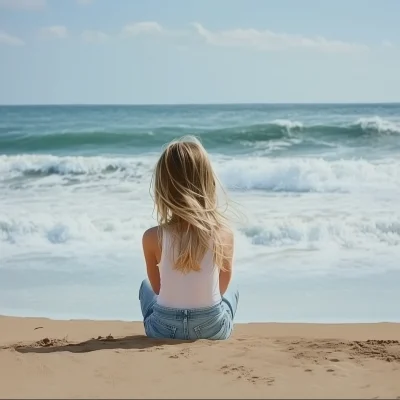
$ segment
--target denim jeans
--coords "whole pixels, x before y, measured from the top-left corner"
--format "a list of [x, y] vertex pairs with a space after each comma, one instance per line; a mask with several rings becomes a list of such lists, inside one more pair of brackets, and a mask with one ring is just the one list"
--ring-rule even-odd
[[217, 340], [223, 340], [229, 338], [233, 330], [233, 322], [236, 312], [239, 298], [239, 294], [238, 290], [228, 290], [220, 303], [211, 307], [192, 309], [183, 309], [167, 308], [157, 304], [157, 296], [154, 292], [148, 280], [144, 280], [141, 285], [139, 292], [139, 297], [144, 323], [145, 332], [148, 337], [155, 338], [190, 340], [202, 339]]

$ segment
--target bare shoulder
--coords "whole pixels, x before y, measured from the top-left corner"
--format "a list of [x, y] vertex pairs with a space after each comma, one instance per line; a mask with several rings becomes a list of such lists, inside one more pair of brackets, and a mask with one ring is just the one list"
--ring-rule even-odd
[[158, 236], [159, 228], [157, 225], [146, 230], [143, 235], [142, 241], [144, 246], [148, 247], [152, 247], [158, 243]]

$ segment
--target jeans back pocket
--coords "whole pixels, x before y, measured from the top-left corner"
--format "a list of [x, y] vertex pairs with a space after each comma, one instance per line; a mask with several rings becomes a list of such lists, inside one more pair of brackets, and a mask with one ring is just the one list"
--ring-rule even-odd
[[198, 339], [219, 340], [223, 340], [229, 338], [232, 329], [232, 323], [227, 313], [225, 313], [211, 318], [199, 325], [194, 327], [195, 333]]
[[174, 339], [176, 335], [177, 327], [170, 325], [167, 323], [156, 317], [152, 314], [149, 318], [146, 319], [144, 323], [146, 335], [149, 337], [154, 338], [163, 339], [161, 338], [168, 339]]

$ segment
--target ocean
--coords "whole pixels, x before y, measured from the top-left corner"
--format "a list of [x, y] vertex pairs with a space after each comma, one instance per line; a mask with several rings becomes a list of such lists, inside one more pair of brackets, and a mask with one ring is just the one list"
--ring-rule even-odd
[[208, 151], [216, 171], [240, 217], [233, 221], [236, 242], [234, 275], [241, 292], [237, 320], [241, 322], [273, 321], [280, 322], [343, 322], [400, 321], [400, 104], [354, 104], [350, 105], [202, 105], [170, 106], [0, 106], [0, 314], [23, 316], [40, 316], [65, 319], [77, 318], [137, 320], [141, 318], [137, 290], [146, 273], [140, 243], [143, 231], [156, 223], [149, 186], [153, 167], [164, 145], [172, 139], [189, 134], [198, 136]]

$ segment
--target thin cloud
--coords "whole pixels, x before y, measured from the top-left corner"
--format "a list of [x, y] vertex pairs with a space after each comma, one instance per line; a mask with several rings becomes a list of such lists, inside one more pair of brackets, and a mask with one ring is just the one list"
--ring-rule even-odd
[[25, 45], [24, 41], [21, 39], [15, 36], [10, 35], [3, 31], [0, 31], [0, 45], [17, 46], [21, 46]]
[[193, 25], [198, 35], [211, 45], [225, 47], [241, 47], [252, 48], [261, 51], [269, 51], [299, 49], [306, 49], [324, 52], [334, 52], [349, 53], [369, 50], [367, 45], [360, 44], [328, 39], [321, 36], [313, 37], [283, 33], [278, 33], [266, 30], [246, 29], [237, 29], [222, 31], [211, 31], [206, 29], [199, 23], [194, 23]]
[[45, 8], [46, 4], [46, 0], [0, 0], [0, 8], [10, 9], [17, 10], [36, 10]]
[[91, 30], [87, 30], [83, 32], [82, 32], [81, 36], [84, 42], [89, 43], [104, 43], [108, 41], [110, 37], [109, 36], [109, 35], [101, 31]]
[[138, 22], [126, 25], [123, 29], [122, 32], [124, 36], [129, 36], [150, 35], [155, 35], [160, 34], [164, 32], [163, 28], [159, 23], [151, 21], [146, 21], [148, 22]]
[[61, 25], [55, 25], [51, 26], [45, 27], [40, 30], [40, 36], [43, 38], [51, 38], [62, 39], [67, 37], [68, 36], [68, 32], [66, 27]]
[[171, 41], [169, 40], [178, 41], [185, 40], [189, 40], [193, 39], [193, 31], [189, 30], [170, 29], [163, 26], [157, 22], [153, 21], [143, 21], [141, 22], [137, 22], [126, 25], [122, 28], [120, 35], [123, 38], [130, 38], [149, 37], [166, 40]]

